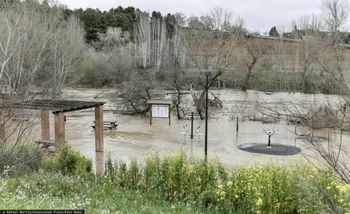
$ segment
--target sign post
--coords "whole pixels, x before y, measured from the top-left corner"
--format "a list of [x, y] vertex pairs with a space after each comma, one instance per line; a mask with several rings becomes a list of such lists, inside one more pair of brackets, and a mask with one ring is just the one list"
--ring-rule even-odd
[[149, 104], [151, 105], [150, 112], [150, 125], [152, 125], [152, 118], [169, 118], [169, 127], [171, 124], [171, 115], [170, 113], [171, 101], [153, 100], [149, 100], [148, 103]]

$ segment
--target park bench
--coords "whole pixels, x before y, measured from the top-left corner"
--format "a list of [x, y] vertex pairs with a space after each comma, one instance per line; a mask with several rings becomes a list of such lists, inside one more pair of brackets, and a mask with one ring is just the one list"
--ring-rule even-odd
[[40, 145], [48, 151], [51, 152], [55, 152], [56, 150], [56, 142], [53, 140], [45, 140], [39, 139], [41, 140], [37, 140], [34, 142]]
[[16, 118], [11, 118], [12, 121], [17, 122], [28, 122], [29, 120], [29, 118], [24, 118], [14, 117]]
[[[118, 125], [117, 121], [103, 121], [103, 129], [106, 130], [116, 129], [116, 128], [119, 124]], [[92, 129], [95, 129], [95, 125], [94, 125], [90, 127], [94, 128]], [[95, 120], [94, 123], [96, 123]]]
[[[42, 146], [42, 148], [46, 148], [45, 149], [50, 152], [54, 152], [56, 151], [56, 147], [57, 143], [56, 144], [55, 140], [46, 140], [41, 139], [37, 140], [34, 142]], [[67, 142], [68, 141], [64, 142], [67, 143]]]
[[43, 140], [42, 139], [34, 141], [38, 144], [44, 145], [45, 147], [52, 146], [56, 146], [56, 144], [54, 140]]

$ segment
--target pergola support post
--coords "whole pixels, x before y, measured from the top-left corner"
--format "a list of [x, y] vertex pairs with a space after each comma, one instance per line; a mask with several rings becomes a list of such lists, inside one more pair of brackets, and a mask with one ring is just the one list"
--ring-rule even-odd
[[95, 148], [96, 152], [103, 152], [104, 148], [103, 133], [103, 105], [100, 105], [95, 107]]
[[153, 106], [154, 105], [150, 104], [150, 127], [152, 124], [152, 118], [153, 114], [152, 116], [152, 110]]
[[64, 113], [62, 112], [56, 112], [55, 114], [54, 112], [55, 128], [55, 142], [57, 146], [58, 150], [60, 146], [65, 143], [65, 130]]
[[96, 174], [101, 175], [103, 175], [104, 169], [104, 153], [102, 152], [95, 152], [95, 156], [96, 170]]
[[49, 111], [47, 110], [41, 110], [41, 130], [42, 140], [50, 140], [50, 128]]

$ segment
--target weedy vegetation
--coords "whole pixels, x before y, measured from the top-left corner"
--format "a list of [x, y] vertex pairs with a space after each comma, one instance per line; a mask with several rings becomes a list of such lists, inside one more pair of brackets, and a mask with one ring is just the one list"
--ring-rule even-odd
[[203, 160], [191, 159], [181, 152], [173, 156], [161, 157], [156, 153], [152, 153], [147, 156], [144, 165], [134, 162], [127, 164], [121, 161], [115, 162], [108, 159], [104, 175], [95, 175], [92, 171], [92, 162], [65, 145], [58, 154], [44, 157], [40, 166], [32, 173], [15, 176], [11, 171], [16, 169], [11, 166], [2, 170], [0, 182], [0, 209], [84, 209], [88, 213], [192, 213], [196, 212], [205, 213], [346, 213], [350, 211], [350, 185], [340, 182], [331, 169], [325, 168], [319, 169], [307, 163], [301, 163], [295, 166], [285, 167], [274, 165], [265, 165], [247, 166], [231, 170], [226, 169], [221, 163], [215, 160]]

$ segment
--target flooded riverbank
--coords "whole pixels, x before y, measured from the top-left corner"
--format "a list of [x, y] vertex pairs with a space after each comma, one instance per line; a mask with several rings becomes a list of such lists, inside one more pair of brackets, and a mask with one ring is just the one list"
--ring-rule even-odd
[[[204, 154], [204, 121], [194, 120], [194, 140], [190, 139], [189, 120], [177, 120], [173, 111], [170, 127], [167, 119], [154, 119], [151, 127], [149, 123], [149, 117], [131, 116], [114, 114], [113, 110], [116, 106], [109, 100], [114, 90], [90, 89], [65, 89], [63, 97], [67, 99], [106, 101], [104, 120], [111, 121], [115, 120], [119, 123], [118, 128], [104, 131], [104, 138], [105, 148], [103, 154], [95, 153], [95, 135], [92, 127], [94, 119], [93, 109], [86, 111], [67, 113], [66, 126], [66, 139], [68, 143], [99, 165], [109, 158], [115, 161], [120, 160], [127, 162], [134, 160], [143, 162], [146, 154], [155, 151], [165, 155], [172, 154], [181, 150], [185, 152], [191, 157], [203, 158]], [[235, 106], [246, 102], [253, 106], [257, 101], [268, 103], [306, 103], [314, 105], [320, 105], [324, 102], [331, 102], [335, 105], [341, 105], [342, 101], [337, 97], [330, 95], [311, 95], [280, 93], [268, 94], [262, 92], [250, 91], [246, 93], [240, 91], [223, 90], [214, 92], [223, 100], [223, 109], [210, 109], [210, 117], [208, 127], [208, 154], [210, 158], [218, 159], [229, 168], [249, 164], [276, 162], [280, 164], [293, 164], [303, 159], [304, 155], [313, 155], [311, 145], [294, 133], [295, 129], [294, 125], [288, 125], [284, 122], [272, 123], [266, 123], [239, 119], [239, 132], [236, 132], [236, 120], [232, 120], [235, 116]], [[272, 147], [277, 144], [300, 148], [301, 152], [293, 155], [271, 155], [255, 153], [240, 150], [238, 146], [244, 144], [268, 144], [268, 138], [263, 129], [275, 128], [276, 132], [271, 138]], [[53, 118], [51, 114], [51, 135], [53, 138]], [[350, 142], [349, 136], [345, 135], [342, 140]], [[298, 132], [303, 133], [308, 131], [302, 128], [298, 128]], [[39, 138], [40, 134], [36, 132], [33, 137]], [[37, 125], [39, 126], [39, 119]]]

